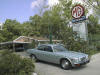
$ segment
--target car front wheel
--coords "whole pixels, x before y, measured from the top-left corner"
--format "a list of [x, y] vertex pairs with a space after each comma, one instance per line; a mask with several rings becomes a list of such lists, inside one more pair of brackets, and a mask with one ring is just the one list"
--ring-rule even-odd
[[71, 68], [71, 63], [66, 59], [62, 59], [64, 60], [61, 60], [60, 64], [62, 69], [63, 69], [67, 70]]

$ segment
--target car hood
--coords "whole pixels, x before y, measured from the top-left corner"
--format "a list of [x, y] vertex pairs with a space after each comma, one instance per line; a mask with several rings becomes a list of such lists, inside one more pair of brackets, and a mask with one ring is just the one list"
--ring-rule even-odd
[[54, 52], [57, 54], [65, 57], [78, 58], [86, 57], [88, 55], [83, 53], [71, 51], [65, 51], [63, 52]]

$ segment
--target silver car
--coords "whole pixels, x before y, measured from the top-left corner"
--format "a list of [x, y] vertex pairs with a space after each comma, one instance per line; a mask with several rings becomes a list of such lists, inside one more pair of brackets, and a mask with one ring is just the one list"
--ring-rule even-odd
[[72, 67], [80, 66], [86, 64], [87, 62], [88, 64], [90, 60], [89, 59], [88, 55], [83, 53], [76, 52], [72, 51], [69, 51], [61, 45], [55, 44], [44, 44], [39, 46], [35, 49], [28, 49], [27, 51], [31, 58], [36, 60], [40, 60], [53, 63], [58, 64], [60, 64], [61, 68], [66, 69], [70, 69]]

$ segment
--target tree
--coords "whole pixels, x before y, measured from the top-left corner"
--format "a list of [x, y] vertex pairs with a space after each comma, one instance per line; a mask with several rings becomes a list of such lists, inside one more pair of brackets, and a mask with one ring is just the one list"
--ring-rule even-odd
[[71, 19], [72, 19], [71, 14], [72, 0], [60, 0], [60, 4], [59, 5], [61, 9], [61, 14], [63, 15], [61, 15], [63, 18], [66, 24], [67, 23], [68, 24]]
[[1, 42], [5, 41], [5, 37], [3, 37], [2, 32], [0, 29], [0, 42]]
[[61, 29], [61, 25], [63, 27], [62, 21], [63, 23], [62, 19], [63, 20], [61, 17], [60, 12], [59, 14], [60, 10], [58, 6], [55, 6], [51, 9], [53, 10], [49, 10], [45, 12], [44, 13], [42, 17], [42, 21], [41, 25], [42, 23], [41, 28], [41, 32], [43, 32], [43, 34], [49, 36], [49, 33], [53, 33], [52, 34], [54, 38], [58, 38], [59, 36], [59, 34]]
[[30, 19], [30, 23], [32, 28], [33, 34], [32, 32], [32, 36], [37, 35], [35, 36], [40, 36], [40, 31], [41, 21], [41, 17], [38, 15], [34, 15], [36, 16], [31, 16]]
[[13, 20], [7, 19], [4, 24], [4, 27], [2, 28], [4, 28], [1, 33], [2, 35], [5, 39], [4, 41], [11, 41], [15, 39], [16, 38], [21, 35], [21, 24], [15, 20]]
[[86, 4], [87, 7], [89, 8], [89, 7], [94, 9], [95, 14], [98, 15], [100, 14], [100, 0], [84, 0]]
[[43, 34], [49, 36], [49, 33], [52, 33], [53, 38], [60, 39], [61, 39], [60, 35], [62, 30], [66, 27], [68, 23], [71, 19], [71, 13], [68, 13], [72, 10], [71, 9], [70, 7], [72, 2], [70, 1], [67, 2], [67, 3], [63, 1], [60, 1], [60, 4], [56, 5], [50, 8], [52, 9], [49, 10], [44, 12], [44, 14], [43, 14], [41, 22], [42, 22], [41, 25], [42, 23], [41, 27], [40, 31], [41, 29], [41, 34]]
[[33, 34], [33, 27], [32, 27], [30, 22], [28, 20], [26, 23], [25, 21], [22, 25], [22, 30], [21, 28], [22, 34], [21, 35], [25, 36], [29, 36]]
[[92, 34], [99, 33], [99, 28], [100, 30], [98, 23], [98, 18], [93, 16], [94, 15], [91, 15], [87, 18], [89, 19], [88, 28], [88, 32]]

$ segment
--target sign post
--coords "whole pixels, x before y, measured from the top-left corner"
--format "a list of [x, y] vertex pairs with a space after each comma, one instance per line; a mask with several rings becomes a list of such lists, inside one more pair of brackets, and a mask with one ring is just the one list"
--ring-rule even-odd
[[81, 5], [77, 5], [73, 7], [72, 12], [72, 17], [76, 18], [77, 19], [84, 15], [84, 9]]
[[80, 5], [77, 5], [73, 7], [72, 11], [72, 15], [73, 19], [72, 18], [72, 23], [80, 22], [81, 21], [86, 20], [86, 16], [85, 18], [84, 13], [85, 12], [84, 9], [84, 7]]
[[86, 16], [84, 15], [85, 11], [84, 7], [80, 5], [75, 5], [73, 8], [71, 14], [72, 12], [72, 17], [73, 17], [72, 21], [73, 25], [73, 31], [77, 32], [77, 36], [78, 36], [84, 40], [87, 41], [87, 34], [88, 36], [87, 26], [86, 22], [83, 21], [86, 20]]

